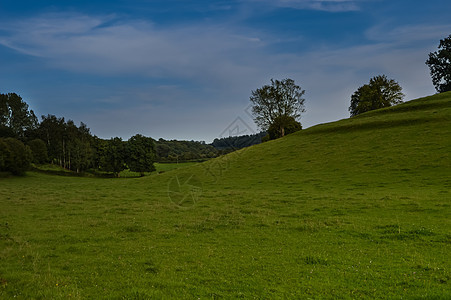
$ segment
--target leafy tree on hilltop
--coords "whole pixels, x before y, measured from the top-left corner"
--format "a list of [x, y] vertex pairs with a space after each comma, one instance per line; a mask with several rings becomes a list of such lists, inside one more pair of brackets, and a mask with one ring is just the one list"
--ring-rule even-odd
[[430, 73], [432, 77], [432, 80], [437, 92], [442, 93], [442, 92], [451, 91], [451, 34], [446, 39], [440, 40], [439, 49], [438, 51], [430, 53], [427, 61], [426, 62], [430, 69]]
[[282, 120], [288, 120], [288, 118], [296, 119], [300, 118], [301, 113], [305, 112], [304, 105], [305, 99], [302, 98], [305, 92], [301, 87], [295, 84], [294, 80], [290, 79], [285, 79], [280, 81], [271, 79], [271, 85], [266, 85], [252, 92], [250, 99], [253, 105], [252, 108], [252, 113], [256, 123], [263, 131], [267, 131], [270, 126], [274, 124], [276, 120], [279, 120], [279, 127], [281, 137], [285, 136], [285, 122], [280, 122]]
[[288, 134], [293, 133], [302, 129], [302, 127], [300, 123], [296, 121], [293, 117], [287, 116], [279, 116], [281, 117], [277, 117], [274, 121], [269, 127], [268, 131], [269, 139], [276, 139]]
[[385, 75], [380, 75], [370, 79], [369, 84], [362, 85], [351, 97], [351, 103], [349, 110], [352, 117], [365, 112], [402, 103], [402, 99], [406, 96], [402, 92], [402, 88], [397, 82], [392, 79], [388, 79]]

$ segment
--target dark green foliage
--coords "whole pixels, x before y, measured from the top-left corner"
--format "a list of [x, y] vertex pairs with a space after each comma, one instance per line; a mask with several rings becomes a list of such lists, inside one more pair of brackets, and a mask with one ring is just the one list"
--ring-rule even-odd
[[234, 150], [243, 148], [262, 143], [262, 138], [268, 133], [264, 132], [261, 132], [259, 133], [250, 135], [234, 136], [227, 137], [218, 139], [214, 139], [213, 143], [211, 144], [215, 149], [220, 150], [227, 150], [232, 149]]
[[77, 172], [84, 171], [90, 167], [92, 162], [93, 152], [91, 148], [92, 137], [90, 133], [89, 128], [82, 122], [78, 128], [73, 122], [74, 121], [69, 120], [66, 125], [66, 135], [67, 141], [66, 150], [67, 154], [66, 155], [68, 163], [68, 168]]
[[285, 116], [280, 116], [279, 118], [278, 116], [270, 126], [268, 130], [269, 139], [273, 140], [284, 136], [288, 134], [293, 133], [302, 129], [302, 127], [300, 123], [296, 121], [293, 117]]
[[155, 161], [155, 148], [154, 139], [137, 134], [129, 139], [127, 143], [127, 156], [126, 161], [128, 166], [130, 170], [134, 172], [139, 172], [143, 176], [145, 172], [150, 172], [155, 171], [154, 163]]
[[392, 79], [388, 79], [384, 74], [371, 78], [369, 84], [362, 85], [351, 97], [351, 104], [349, 108], [351, 116], [355, 116], [359, 114], [373, 110], [392, 106], [401, 103], [405, 95], [402, 92], [402, 88], [397, 82]]
[[43, 164], [47, 162], [48, 162], [48, 158], [47, 149], [45, 142], [40, 139], [34, 139], [28, 143], [28, 147], [29, 146], [32, 153], [32, 163]]
[[126, 169], [126, 146], [125, 142], [123, 142], [121, 138], [116, 137], [111, 139], [105, 143], [101, 156], [100, 164], [103, 171], [115, 173], [113, 174], [118, 178], [120, 172]]
[[58, 118], [52, 114], [47, 116], [42, 116], [42, 121], [35, 132], [35, 136], [46, 143], [48, 150], [48, 155], [51, 161], [59, 165], [64, 168], [75, 171], [80, 172], [84, 171], [92, 166], [94, 151], [92, 146], [94, 138], [92, 136], [88, 127], [82, 122], [78, 128], [71, 119], [66, 122], [64, 118]]
[[448, 91], [451, 91], [451, 34], [446, 39], [440, 40], [439, 49], [438, 51], [430, 53], [428, 59], [425, 63], [429, 66], [433, 84], [438, 92], [440, 93]]
[[8, 146], [3, 139], [0, 138], [0, 171], [6, 171], [7, 167], [7, 163], [9, 162], [11, 154]]
[[15, 134], [13, 130], [9, 127], [2, 125], [0, 125], [0, 137], [15, 137]]
[[32, 156], [31, 151], [28, 146], [26, 146], [20, 141], [16, 139], [12, 138], [6, 138], [0, 141], [0, 170], [10, 172], [15, 175], [23, 175], [29, 168]]
[[266, 85], [252, 92], [250, 99], [252, 103], [252, 114], [257, 125], [264, 131], [268, 130], [270, 126], [274, 123], [276, 119], [282, 116], [291, 117], [296, 120], [301, 117], [301, 113], [305, 112], [304, 105], [305, 99], [302, 98], [305, 92], [301, 87], [295, 84], [294, 80], [290, 79], [285, 79], [280, 81], [271, 79], [271, 85]]
[[21, 139], [25, 138], [25, 132], [28, 130], [32, 130], [36, 128], [38, 124], [38, 121], [33, 111], [29, 109], [28, 104], [24, 102], [20, 96], [14, 93], [9, 93], [7, 94], [0, 94], [0, 137], [5, 137], [12, 136]]
[[64, 157], [63, 150], [63, 146], [65, 143], [63, 139], [65, 130], [65, 122], [64, 118], [58, 118], [53, 115], [49, 115], [45, 116], [42, 116], [42, 120], [36, 132], [36, 137], [41, 139], [46, 143], [48, 150], [48, 155], [51, 161], [60, 165], [63, 166]]
[[[118, 176], [120, 171], [128, 165], [130, 169], [142, 173], [154, 170], [153, 161], [174, 162], [197, 161], [218, 156], [220, 152], [213, 147], [202, 142], [188, 141], [167, 141], [160, 139], [157, 143], [151, 139], [136, 135], [131, 140], [130, 147], [124, 148], [126, 143], [119, 147], [116, 141], [106, 141], [93, 136], [87, 126], [83, 122], [77, 127], [71, 119], [66, 121], [63, 117], [59, 118], [53, 115], [42, 116], [42, 122], [38, 122], [32, 110], [28, 110], [28, 105], [17, 94], [0, 94], [0, 137], [13, 137], [24, 141], [28, 141], [33, 153], [33, 162], [40, 164], [49, 162], [66, 170], [82, 173], [90, 169], [111, 172]], [[6, 162], [7, 150], [3, 151], [2, 166]], [[114, 151], [117, 146], [122, 149], [120, 153]]]
[[192, 141], [188, 141], [166, 140], [160, 138], [158, 141], [155, 141], [156, 157], [156, 161], [161, 162], [180, 162], [205, 160], [211, 158], [218, 156], [218, 151], [211, 145], [204, 143], [206, 142]]

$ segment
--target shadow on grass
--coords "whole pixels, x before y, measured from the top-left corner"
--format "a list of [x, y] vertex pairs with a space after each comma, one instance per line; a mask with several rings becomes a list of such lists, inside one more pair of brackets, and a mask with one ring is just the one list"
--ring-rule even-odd
[[108, 178], [115, 178], [114, 174], [112, 173], [103, 173], [94, 171], [84, 172], [79, 172], [79, 173], [67, 170], [48, 170], [42, 169], [35, 167], [31, 167], [30, 170], [31, 171], [43, 174], [60, 176], [73, 177], [87, 177]]
[[397, 120], [393, 120], [389, 121], [385, 120], [365, 122], [358, 122], [359, 119], [353, 119], [356, 121], [349, 124], [343, 125], [339, 125], [323, 127], [323, 126], [309, 130], [304, 132], [304, 134], [309, 135], [327, 133], [349, 132], [352, 131], [368, 131], [376, 129], [381, 129], [392, 128], [396, 127], [417, 125], [427, 123], [434, 123], [446, 121], [448, 120], [445, 118], [439, 118], [435, 117], [427, 118], [423, 117], [421, 118], [413, 118]]

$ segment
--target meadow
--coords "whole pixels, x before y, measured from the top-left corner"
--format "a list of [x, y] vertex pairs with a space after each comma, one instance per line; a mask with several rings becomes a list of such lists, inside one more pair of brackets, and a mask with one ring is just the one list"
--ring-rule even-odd
[[0, 178], [0, 299], [103, 299], [231, 298], [374, 299], [451, 299], [451, 159], [451, 91], [365, 114], [353, 118], [315, 126], [280, 139], [243, 149], [215, 159], [140, 178], [91, 178], [56, 176], [32, 172], [23, 177]]

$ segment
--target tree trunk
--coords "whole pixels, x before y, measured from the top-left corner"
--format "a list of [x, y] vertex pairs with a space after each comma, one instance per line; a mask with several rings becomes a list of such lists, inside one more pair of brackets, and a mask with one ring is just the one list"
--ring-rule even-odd
[[280, 128], [281, 137], [284, 137], [285, 133], [284, 127], [282, 125]]

